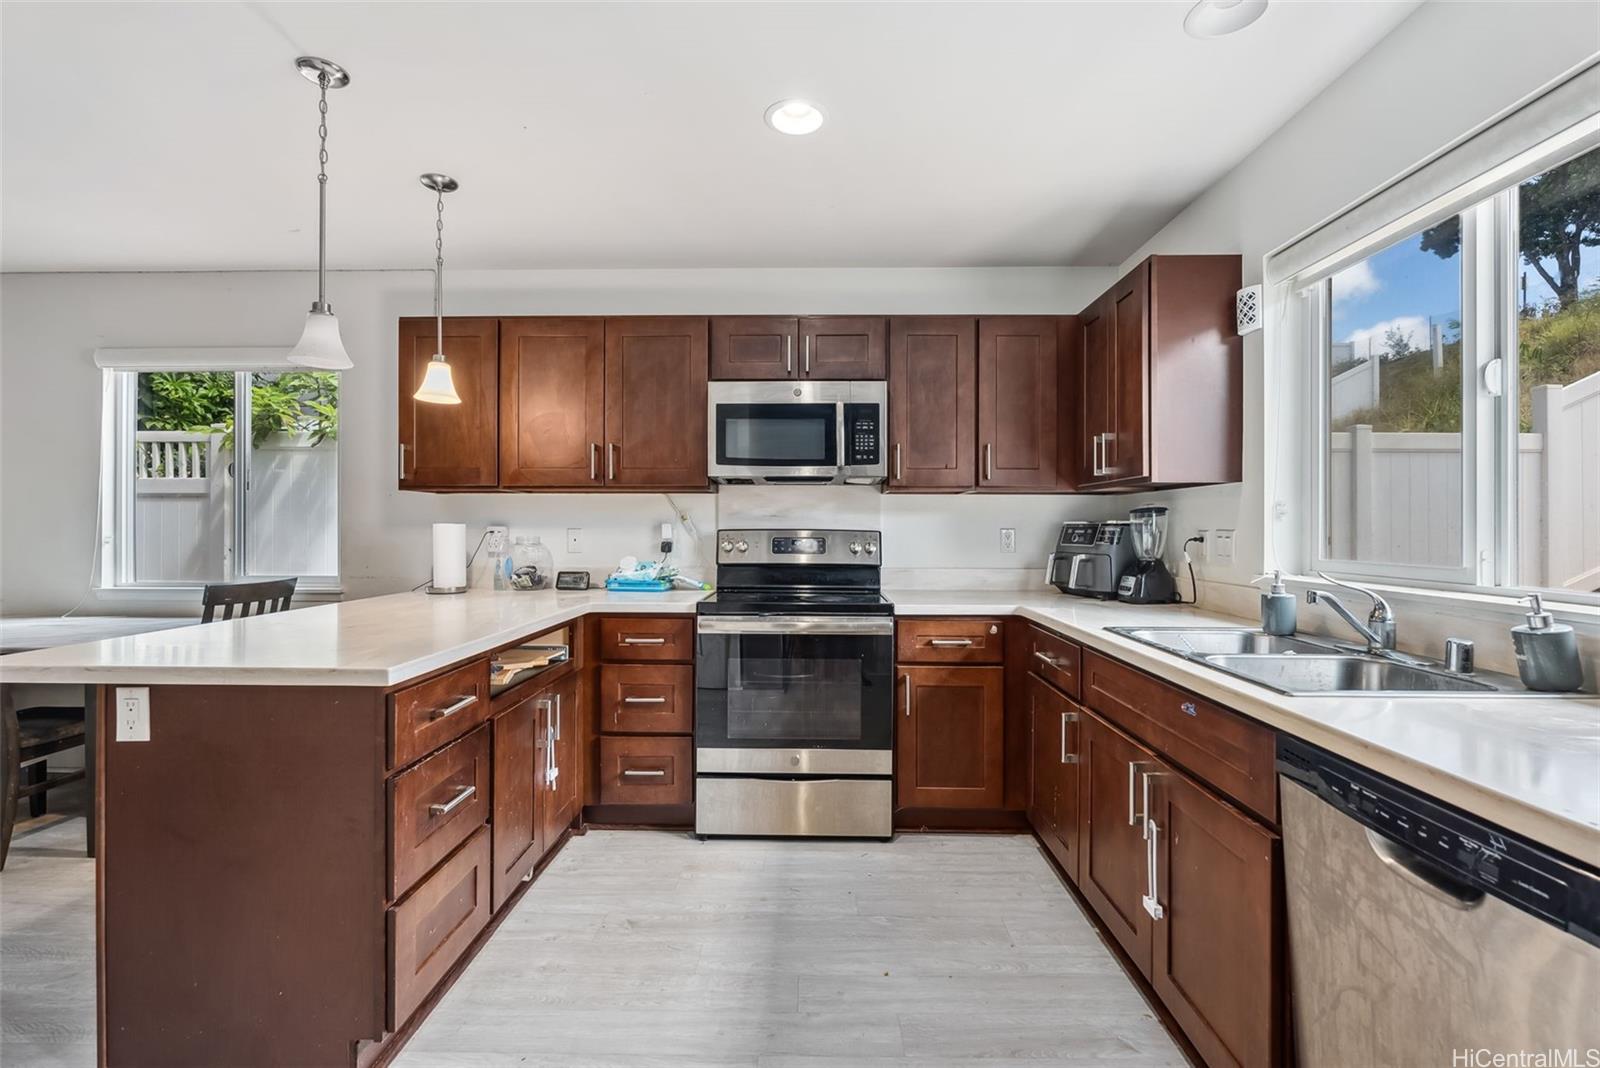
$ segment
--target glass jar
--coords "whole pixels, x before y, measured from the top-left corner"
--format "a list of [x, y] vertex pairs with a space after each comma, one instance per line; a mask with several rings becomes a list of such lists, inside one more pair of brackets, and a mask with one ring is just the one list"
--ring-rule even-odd
[[513, 539], [511, 558], [511, 587], [517, 590], [542, 590], [552, 587], [554, 572], [554, 562], [552, 553], [537, 536], [519, 535]]

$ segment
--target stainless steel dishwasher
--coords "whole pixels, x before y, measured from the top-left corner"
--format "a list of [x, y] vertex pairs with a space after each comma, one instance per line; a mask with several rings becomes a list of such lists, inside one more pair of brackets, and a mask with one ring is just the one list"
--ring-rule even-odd
[[1478, 1051], [1503, 1054], [1555, 1051], [1572, 1058], [1525, 1063], [1596, 1065], [1600, 1059], [1600, 873], [1315, 747], [1283, 738], [1278, 753], [1294, 1028], [1300, 1068], [1441, 1066], [1524, 1062], [1484, 1060]]

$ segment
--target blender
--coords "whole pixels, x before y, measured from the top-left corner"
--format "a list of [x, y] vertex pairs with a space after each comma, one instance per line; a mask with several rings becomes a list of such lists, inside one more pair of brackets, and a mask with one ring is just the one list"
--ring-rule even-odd
[[1146, 506], [1130, 510], [1128, 523], [1136, 561], [1122, 576], [1117, 589], [1118, 600], [1136, 604], [1166, 604], [1179, 602], [1176, 580], [1161, 558], [1165, 543], [1168, 509], [1163, 506]]

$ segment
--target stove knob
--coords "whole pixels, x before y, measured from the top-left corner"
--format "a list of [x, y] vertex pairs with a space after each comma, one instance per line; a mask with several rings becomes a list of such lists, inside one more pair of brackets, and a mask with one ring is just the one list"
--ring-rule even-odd
[[720, 544], [719, 548], [724, 553], [729, 553], [733, 551], [734, 545], [731, 540], [723, 540]]
[[869, 556], [875, 554], [878, 547], [876, 543], [868, 542], [865, 547], [865, 551]]
[[738, 552], [743, 553], [749, 549], [749, 543], [746, 541], [741, 539], [736, 543], [734, 547]]
[[858, 541], [850, 542], [849, 550], [852, 555], [859, 555], [862, 550], [862, 544]]

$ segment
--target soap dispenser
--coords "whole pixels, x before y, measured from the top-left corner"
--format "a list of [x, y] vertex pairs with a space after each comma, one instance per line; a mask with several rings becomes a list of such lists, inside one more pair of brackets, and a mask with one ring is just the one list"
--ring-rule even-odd
[[1583, 680], [1582, 667], [1575, 632], [1571, 626], [1555, 622], [1551, 614], [1544, 611], [1539, 594], [1531, 594], [1526, 598], [1533, 610], [1527, 614], [1525, 623], [1512, 628], [1512, 636], [1519, 673], [1524, 684], [1531, 690], [1547, 692], [1568, 692], [1580, 690]]
[[[1295, 597], [1288, 592], [1283, 582], [1281, 570], [1275, 570], [1270, 577], [1272, 582], [1269, 591], [1260, 595], [1261, 628], [1268, 635], [1287, 636], [1295, 634], [1297, 623]], [[1263, 574], [1252, 581], [1257, 583], [1270, 578]]]

